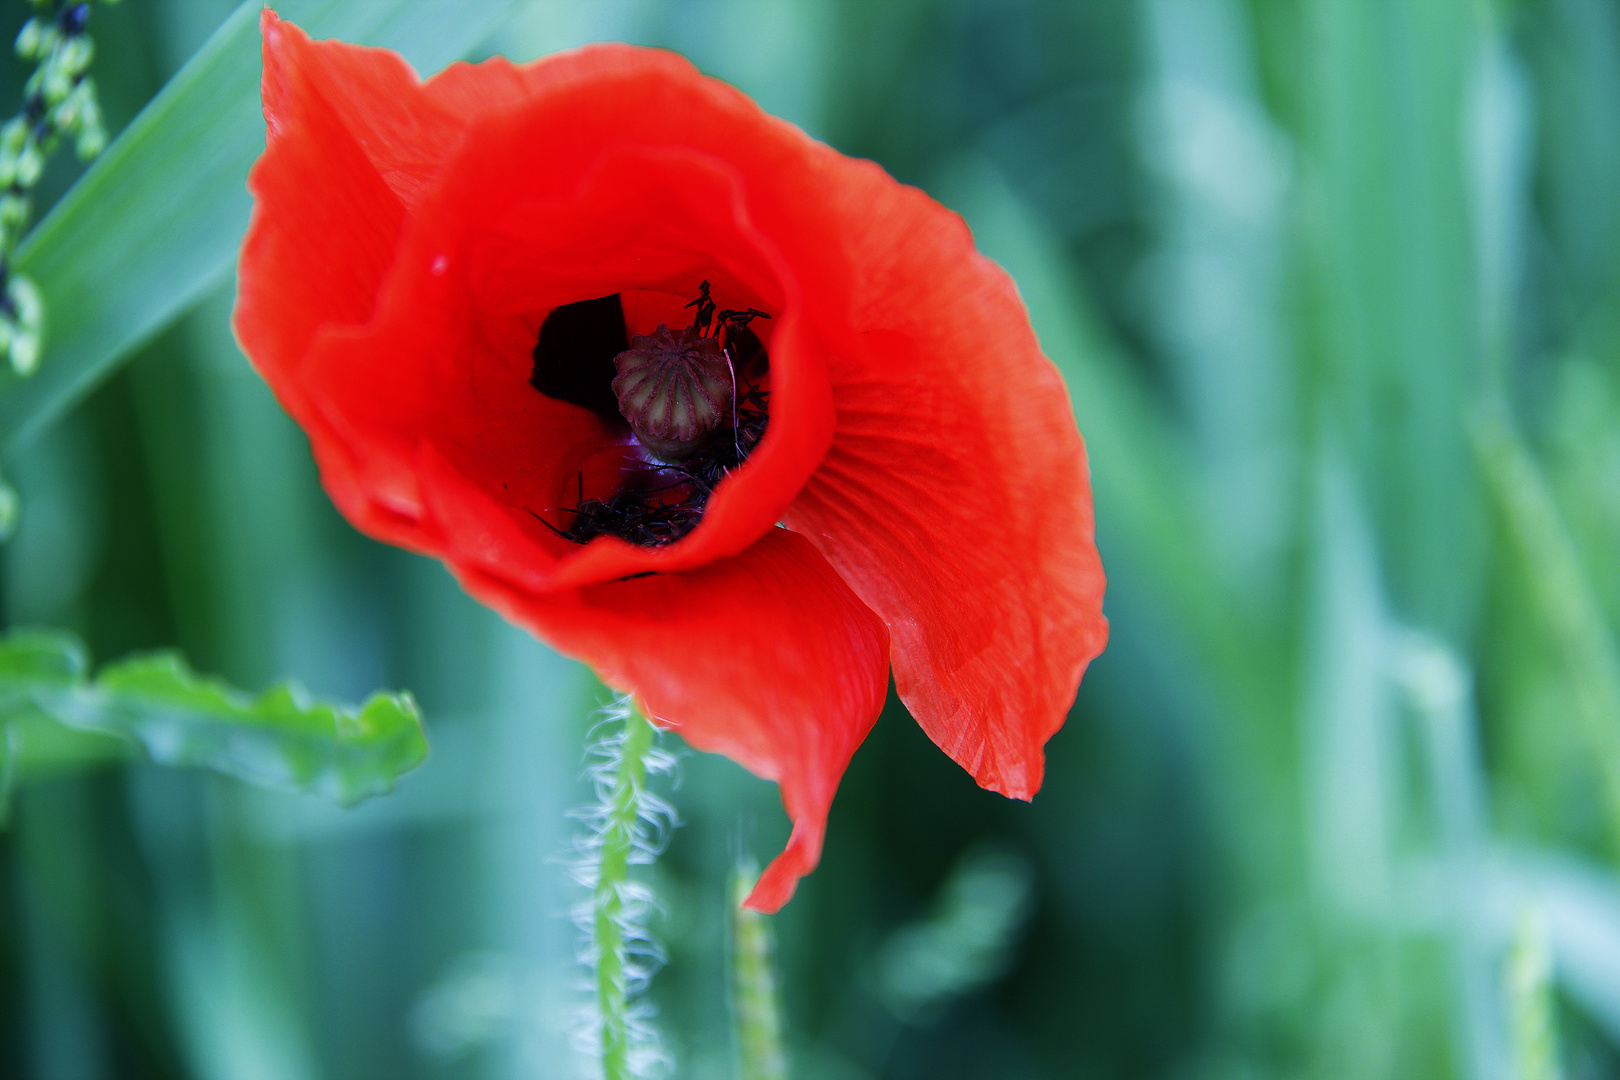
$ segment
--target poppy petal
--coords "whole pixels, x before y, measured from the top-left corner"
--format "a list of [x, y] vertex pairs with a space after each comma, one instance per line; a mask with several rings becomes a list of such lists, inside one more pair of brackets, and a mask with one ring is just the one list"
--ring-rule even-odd
[[[313, 46], [297, 27], [279, 22], [268, 10], [264, 16], [265, 44], [264, 95], [269, 145], [249, 176], [255, 207], [238, 268], [238, 291], [233, 324], [239, 343], [288, 411], [309, 434], [330, 491], [354, 490], [354, 454], [329, 424], [302, 379], [314, 340], [332, 327], [365, 323], [371, 316], [406, 213], [327, 93], [316, 82], [316, 65], [307, 64], [305, 52]], [[375, 65], [384, 72], [401, 62], [384, 55]]]
[[404, 207], [387, 187], [362, 146], [317, 78], [324, 65], [307, 63], [304, 51], [315, 47], [296, 26], [281, 23], [266, 10], [263, 90], [268, 128], [267, 151], [255, 165], [248, 181], [256, 206], [243, 251], [236, 320], [246, 351], [268, 376], [296, 375], [318, 330], [329, 324], [363, 324], [371, 315], [404, 218]]
[[499, 575], [492, 563], [457, 568], [466, 590], [562, 651], [585, 660], [615, 687], [632, 690], [651, 716], [700, 750], [724, 754], [762, 778], [776, 781], [793, 828], [788, 846], [763, 872], [746, 905], [768, 913], [781, 907], [819, 860], [827, 816], [840, 777], [881, 710], [887, 689], [888, 635], [882, 621], [856, 597], [809, 542], [785, 529], [775, 529], [739, 556], [681, 574], [648, 576], [542, 596]]
[[840, 185], [855, 264], [873, 269], [856, 294], [855, 324], [866, 328], [829, 359], [838, 416], [832, 448], [783, 521], [807, 535], [891, 630], [896, 690], [930, 737], [985, 787], [1028, 800], [1042, 783], [1045, 741], [1063, 724], [1086, 666], [1106, 644], [1102, 568], [1094, 545], [1090, 489], [1084, 449], [1060, 374], [1041, 352], [1011, 278], [977, 252], [961, 219], [915, 191], [890, 182]]
[[273, 145], [286, 112], [299, 109], [301, 98], [318, 98], [356, 142], [386, 184], [408, 208], [415, 208], [423, 189], [465, 135], [465, 126], [453, 110], [435, 103], [409, 65], [395, 52], [329, 40], [312, 41], [299, 26], [282, 21], [268, 8], [261, 14], [264, 60], [263, 98], [270, 139]]

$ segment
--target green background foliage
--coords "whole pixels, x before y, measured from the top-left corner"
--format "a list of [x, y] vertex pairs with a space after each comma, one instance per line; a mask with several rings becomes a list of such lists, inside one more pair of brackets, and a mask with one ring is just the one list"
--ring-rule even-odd
[[[280, 9], [316, 32], [399, 48], [423, 71], [495, 51], [522, 58], [604, 37], [672, 47], [846, 153], [871, 157], [960, 212], [1021, 288], [1044, 346], [1064, 372], [1091, 455], [1113, 637], [1050, 751], [1047, 786], [1029, 806], [978, 791], [891, 702], [838, 793], [822, 867], [773, 921], [790, 1069], [798, 1078], [1592, 1078], [1620, 1076], [1620, 56], [1620, 12], [1604, 0], [624, 0], [585, 5], [546, 0], [309, 0]], [[11, 820], [0, 840], [0, 1075], [39, 1078], [500, 1078], [573, 1076], [566, 808], [583, 801], [581, 743], [600, 690], [589, 676], [466, 599], [438, 566], [357, 537], [324, 500], [305, 444], [230, 340], [230, 262], [249, 207], [242, 180], [261, 140], [253, 11], [216, 0], [135, 0], [95, 11], [96, 76], [115, 143], [75, 188], [76, 164], [54, 161], [39, 196], [56, 204], [20, 254], [50, 303], [46, 362], [30, 383], [0, 374], [0, 463], [23, 497], [21, 528], [0, 556], [5, 625], [64, 627], [112, 664], [91, 689], [77, 645], [0, 658]], [[681, 1077], [739, 1076], [728, 1018], [728, 879], [739, 852], [769, 858], [786, 837], [773, 789], [724, 760], [688, 754], [674, 799], [685, 822], [652, 872], [671, 960], [652, 990]], [[15, 683], [28, 674], [87, 694], [158, 688], [204, 709], [292, 715], [264, 752], [183, 739], [169, 757], [22, 712]], [[200, 688], [167, 662], [118, 658], [177, 646], [193, 667], [255, 690], [292, 677], [322, 697], [359, 702], [380, 685], [411, 688], [432, 752], [388, 794], [353, 807], [236, 780], [247, 760], [297, 761], [289, 731], [370, 732], [354, 773], [333, 757], [292, 785], [349, 795], [384, 790], [420, 756], [413, 702], [383, 697], [354, 714]], [[24, 70], [0, 64], [0, 100], [19, 94]]]

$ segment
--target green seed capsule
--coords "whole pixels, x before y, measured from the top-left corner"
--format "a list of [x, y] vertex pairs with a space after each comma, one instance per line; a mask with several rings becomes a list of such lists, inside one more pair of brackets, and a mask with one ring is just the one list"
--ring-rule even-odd
[[22, 59], [34, 59], [42, 54], [41, 46], [47, 33], [45, 26], [38, 19], [30, 18], [23, 25], [15, 41], [15, 52]]
[[38, 288], [29, 277], [19, 274], [13, 274], [8, 281], [6, 291], [16, 310], [19, 329], [25, 334], [40, 335], [44, 327], [44, 299]]
[[18, 157], [16, 172], [16, 182], [25, 187], [32, 187], [38, 180], [44, 168], [44, 157], [39, 145], [30, 139]]
[[63, 43], [57, 54], [57, 63], [61, 71], [69, 78], [81, 75], [89, 66], [94, 56], [94, 46], [91, 39], [83, 35], [76, 35]]
[[20, 376], [28, 377], [37, 369], [41, 354], [41, 344], [37, 335], [19, 334], [12, 338], [8, 352], [10, 361], [14, 371]]

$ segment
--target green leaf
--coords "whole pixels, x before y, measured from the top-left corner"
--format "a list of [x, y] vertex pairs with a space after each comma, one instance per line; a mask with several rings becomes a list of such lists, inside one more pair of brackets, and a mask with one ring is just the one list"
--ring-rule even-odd
[[0, 647], [0, 695], [41, 684], [71, 685], [82, 680], [88, 671], [88, 657], [82, 644], [73, 635], [60, 631], [23, 629], [11, 632]]
[[359, 710], [308, 700], [296, 687], [282, 684], [254, 697], [191, 671], [179, 655], [169, 652], [140, 655], [106, 666], [95, 680], [88, 680], [84, 648], [69, 634], [43, 631], [17, 631], [0, 641], [0, 731], [22, 732], [6, 746], [29, 745], [42, 717], [79, 732], [113, 736], [141, 747], [152, 760], [166, 765], [202, 767], [267, 787], [322, 795], [346, 804], [391, 790], [397, 778], [423, 761], [427, 747], [417, 706], [409, 694], [375, 693]]
[[[0, 452], [14, 454], [97, 386], [131, 353], [194, 304], [231, 269], [252, 207], [245, 185], [249, 169], [265, 145], [259, 93], [261, 66], [257, 20], [261, 3], [245, 1], [112, 144], [29, 236], [17, 253], [17, 267], [41, 288], [47, 304], [46, 348], [41, 369], [28, 379], [0, 373]], [[516, 5], [514, 0], [377, 0], [364, 4], [332, 0], [289, 0], [276, 8], [315, 35], [396, 48], [421, 71], [431, 72], [479, 47]]]

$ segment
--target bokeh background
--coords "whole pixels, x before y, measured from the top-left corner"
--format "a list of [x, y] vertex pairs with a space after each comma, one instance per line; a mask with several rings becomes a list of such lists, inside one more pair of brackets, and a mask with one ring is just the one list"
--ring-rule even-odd
[[[499, 5], [415, 4], [416, 44], [366, 23], [367, 0], [285, 6], [396, 45], [429, 71], [460, 51], [527, 58], [596, 38], [669, 46], [846, 153], [870, 157], [966, 216], [982, 248], [1015, 276], [1089, 441], [1113, 636], [1050, 751], [1047, 786], [1029, 806], [987, 794], [932, 747], [893, 699], [839, 790], [822, 866], [774, 921], [793, 1075], [804, 1078], [1533, 1079], [1620, 1077], [1620, 11], [1610, 0], [552, 0]], [[359, 538], [320, 493], [306, 445], [231, 341], [229, 276], [216, 274], [70, 412], [7, 446], [3, 466], [24, 500], [21, 529], [1, 554], [5, 624], [71, 627], [104, 659], [163, 645], [250, 689], [290, 675], [320, 694], [356, 701], [378, 686], [410, 688], [423, 704], [433, 754], [391, 794], [349, 809], [150, 762], [88, 735], [23, 745], [0, 855], [0, 1075], [41, 1079], [377, 1080], [576, 1076], [566, 1037], [574, 1004], [567, 809], [583, 800], [581, 740], [603, 693], [589, 675], [467, 600], [439, 566]], [[653, 869], [669, 961], [651, 993], [681, 1078], [736, 1076], [726, 985], [727, 873], [740, 855], [772, 856], [787, 833], [773, 788], [718, 758], [687, 753], [673, 798], [685, 823]], [[129, 121], [234, 10], [222, 0], [134, 0], [94, 12], [95, 73], [113, 130]], [[75, 302], [112, 302], [131, 286], [109, 275]], [[20, 100], [21, 67], [0, 69], [0, 101]], [[79, 166], [58, 160], [43, 187], [64, 192]], [[20, 27], [27, 5], [6, 0], [0, 33]]]

